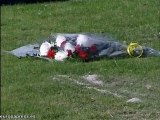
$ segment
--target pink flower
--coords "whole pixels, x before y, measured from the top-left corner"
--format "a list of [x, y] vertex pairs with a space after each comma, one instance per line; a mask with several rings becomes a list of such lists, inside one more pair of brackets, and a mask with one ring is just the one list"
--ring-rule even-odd
[[66, 42], [67, 41], [63, 41], [60, 46], [63, 50], [64, 49]]

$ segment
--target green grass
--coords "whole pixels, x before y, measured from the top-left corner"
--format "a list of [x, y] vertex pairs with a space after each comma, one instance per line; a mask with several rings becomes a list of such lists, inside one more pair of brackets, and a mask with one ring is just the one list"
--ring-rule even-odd
[[[142, 58], [136, 58], [103, 60], [85, 63], [81, 62], [65, 61], [67, 62], [48, 62], [41, 60], [34, 60], [30, 58], [18, 59], [13, 56], [1, 53], [1, 58], [1, 115], [35, 115], [36, 120], [104, 120], [108, 119], [115, 120], [156, 120], [160, 119], [160, 87], [159, 89], [160, 83], [160, 57]], [[145, 45], [160, 50], [159, 31], [160, 33], [159, 16], [160, 13], [159, 8], [160, 2], [156, 0], [77, 0], [72, 0], [64, 2], [33, 4], [24, 4], [12, 6], [1, 6], [1, 50], [11, 50], [29, 43], [33, 43], [48, 36], [53, 33], [94, 32], [99, 33], [103, 32], [108, 33], [121, 41], [127, 41], [128, 44], [132, 41], [136, 41], [143, 45]], [[88, 74], [98, 74], [104, 83], [104, 86], [98, 88], [107, 90], [113, 93], [116, 93], [124, 97], [120, 98], [108, 93], [104, 94], [92, 89], [88, 89], [84, 86], [78, 85], [73, 82], [73, 79], [83, 83], [84, 81], [81, 77]], [[137, 97], [143, 101], [137, 104], [125, 102], [132, 97]], [[55, 79], [58, 75], [66, 75], [71, 77], [67, 78], [59, 77]], [[150, 85], [152, 88], [147, 89], [146, 85]]]

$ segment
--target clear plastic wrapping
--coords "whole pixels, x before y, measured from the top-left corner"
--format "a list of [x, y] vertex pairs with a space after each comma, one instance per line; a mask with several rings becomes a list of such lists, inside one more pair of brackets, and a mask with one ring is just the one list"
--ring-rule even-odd
[[[156, 56], [160, 56], [160, 51], [154, 49], [149, 47], [143, 46], [138, 45], [137, 43], [133, 43], [129, 45], [124, 44], [104, 34], [96, 34], [84, 33], [72, 34], [68, 34], [56, 33], [58, 34], [54, 34], [47, 38], [42, 41], [44, 42], [23, 46], [14, 50], [10, 51], [10, 53], [18, 57], [35, 56], [35, 57], [39, 56], [42, 58], [47, 58], [55, 60], [62, 61], [66, 59], [71, 57], [73, 58], [77, 58], [81, 59], [85, 61], [97, 59], [101, 58], [105, 58], [126, 57], [141, 57]], [[47, 45], [46, 48], [42, 45]]]

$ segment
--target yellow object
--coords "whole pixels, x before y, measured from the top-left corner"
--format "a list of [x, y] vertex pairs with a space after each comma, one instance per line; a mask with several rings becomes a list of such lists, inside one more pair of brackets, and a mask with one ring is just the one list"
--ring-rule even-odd
[[141, 47], [138, 43], [134, 42], [134, 43], [131, 42], [128, 47], [127, 50], [128, 54], [132, 57], [141, 57], [142, 53], [143, 55], [143, 50], [142, 45]]

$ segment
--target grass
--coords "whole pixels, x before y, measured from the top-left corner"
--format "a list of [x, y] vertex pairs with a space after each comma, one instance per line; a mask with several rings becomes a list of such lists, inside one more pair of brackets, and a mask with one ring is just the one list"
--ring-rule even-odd
[[[30, 58], [18, 59], [13, 56], [4, 54], [2, 52], [1, 57], [1, 115], [35, 115], [35, 120], [92, 120], [104, 120], [108, 119], [115, 120], [156, 120], [160, 119], [160, 98], [160, 87], [160, 70], [159, 57], [141, 58], [116, 59], [95, 61], [86, 63], [73, 61], [59, 62], [46, 62], [42, 60], [34, 60]], [[48, 36], [53, 33], [93, 32], [100, 33], [104, 32], [110, 34], [121, 41], [125, 41], [129, 43], [132, 41], [136, 41], [143, 45], [145, 45], [160, 50], [160, 45], [159, 34], [160, 30], [159, 19], [159, 8], [160, 2], [157, 0], [111, 0], [72, 0], [64, 2], [31, 4], [25, 4], [10, 6], [1, 6], [1, 50], [11, 50], [29, 43], [33, 43]], [[96, 88], [105, 89], [113, 93], [116, 93], [124, 97], [120, 98], [108, 93], [101, 93], [93, 89], [87, 89], [85, 86], [77, 85], [73, 81], [85, 82], [81, 77], [88, 74], [95, 74], [99, 75], [105, 86], [99, 86]], [[143, 102], [137, 104], [131, 103], [126, 103], [127, 100], [134, 97], [139, 97]], [[71, 78], [57, 77], [59, 75], [66, 75]], [[150, 88], [146, 87], [149, 84]]]

